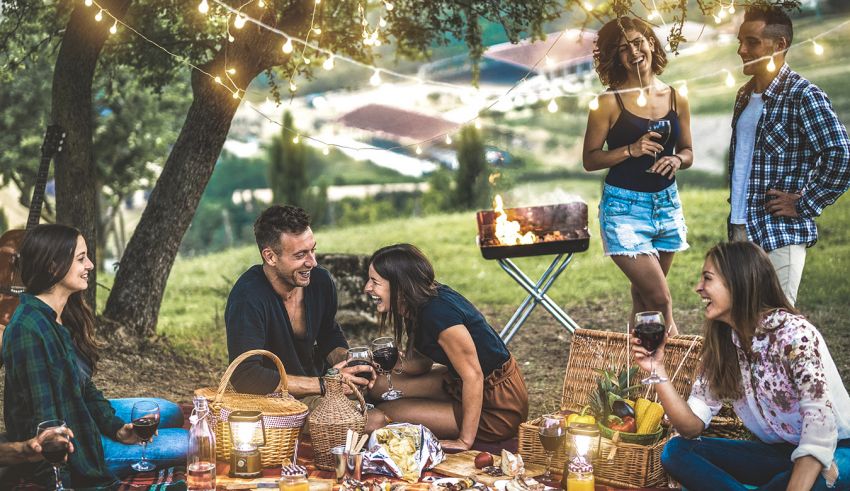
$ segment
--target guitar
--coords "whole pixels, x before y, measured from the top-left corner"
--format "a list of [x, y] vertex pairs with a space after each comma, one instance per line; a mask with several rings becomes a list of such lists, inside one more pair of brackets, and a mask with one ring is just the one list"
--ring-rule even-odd
[[26, 230], [9, 230], [0, 237], [0, 335], [8, 323], [19, 302], [19, 296], [24, 290], [18, 266], [19, 258], [19, 249], [25, 235], [26, 231], [38, 225], [41, 213], [50, 164], [54, 156], [61, 152], [65, 136], [64, 130], [58, 125], [49, 125], [41, 149], [41, 158], [29, 211]]

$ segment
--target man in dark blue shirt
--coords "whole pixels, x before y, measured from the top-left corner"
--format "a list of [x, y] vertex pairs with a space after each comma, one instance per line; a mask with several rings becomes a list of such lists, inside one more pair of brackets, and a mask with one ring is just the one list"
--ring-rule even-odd
[[[225, 312], [228, 352], [231, 361], [244, 352], [255, 349], [264, 349], [275, 353], [282, 361], [287, 373], [289, 394], [302, 399], [324, 394], [321, 377], [328, 366], [340, 368], [343, 377], [358, 385], [372, 387], [374, 375], [369, 379], [354, 376], [363, 368], [344, 368], [347, 356], [348, 343], [335, 317], [337, 306], [336, 287], [328, 271], [318, 266], [315, 254], [316, 244], [306, 211], [298, 207], [276, 205], [265, 210], [255, 222], [254, 233], [263, 262], [248, 269], [238, 280], [229, 294]], [[263, 394], [273, 392], [280, 382], [278, 371], [268, 358], [255, 356], [242, 363], [231, 378], [235, 389], [240, 392]]]

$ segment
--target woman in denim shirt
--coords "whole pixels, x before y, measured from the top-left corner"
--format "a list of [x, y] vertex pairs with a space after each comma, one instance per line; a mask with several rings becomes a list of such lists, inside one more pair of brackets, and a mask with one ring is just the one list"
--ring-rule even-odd
[[[829, 489], [850, 490], [850, 399], [823, 338], [816, 328], [793, 309], [784, 293], [767, 254], [755, 244], [748, 242], [720, 243], [708, 252], [696, 290], [705, 304], [705, 340], [701, 355], [701, 372], [686, 403], [669, 383], [656, 384], [656, 391], [672, 424], [682, 436], [672, 438], [663, 450], [662, 463], [667, 471], [690, 491], [709, 490], [745, 490], [745, 484], [765, 489]], [[723, 400], [731, 402], [737, 414], [757, 439], [752, 441], [698, 437], [721, 408]], [[641, 367], [650, 368], [649, 353], [633, 339], [634, 358]], [[655, 367], [663, 367], [663, 346], [653, 354]]]
[[[667, 61], [662, 45], [648, 24], [638, 19], [623, 17], [609, 22], [599, 30], [594, 57], [596, 70], [602, 83], [610, 90], [598, 98], [599, 107], [589, 113], [583, 151], [583, 166], [588, 171], [607, 170], [602, 199], [599, 207], [600, 231], [606, 256], [610, 256], [631, 281], [632, 314], [643, 311], [662, 311], [671, 334], [677, 334], [672, 312], [672, 302], [666, 278], [676, 252], [687, 249], [686, 229], [675, 181], [676, 172], [691, 166], [693, 159], [689, 122], [690, 118], [688, 102], [669, 86], [655, 78], [662, 73]], [[659, 142], [661, 134], [649, 131], [650, 121], [663, 120], [669, 121], [669, 137]]]

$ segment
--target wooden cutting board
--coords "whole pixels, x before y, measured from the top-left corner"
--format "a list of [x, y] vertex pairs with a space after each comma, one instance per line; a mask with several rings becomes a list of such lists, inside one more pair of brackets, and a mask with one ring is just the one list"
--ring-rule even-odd
[[[477, 481], [490, 486], [497, 480], [510, 479], [508, 476], [492, 476], [486, 473], [482, 470], [476, 469], [474, 463], [475, 456], [480, 452], [471, 450], [453, 454], [446, 454], [446, 459], [431, 470], [437, 473], [451, 477], [471, 477]], [[543, 466], [535, 464], [525, 463], [526, 476], [534, 476], [542, 474], [545, 470]], [[499, 467], [501, 460], [501, 456], [494, 454], [494, 465]]]

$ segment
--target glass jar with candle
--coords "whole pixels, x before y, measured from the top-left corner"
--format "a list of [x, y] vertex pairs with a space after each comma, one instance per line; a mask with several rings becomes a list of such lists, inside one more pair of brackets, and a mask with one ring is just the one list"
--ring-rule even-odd
[[309, 491], [310, 487], [307, 477], [305, 473], [296, 473], [282, 476], [279, 482], [279, 491]]
[[568, 429], [570, 440], [570, 451], [564, 468], [562, 485], [566, 491], [594, 491], [595, 482], [592, 461], [598, 452], [600, 431], [595, 425], [579, 424], [572, 424]]

